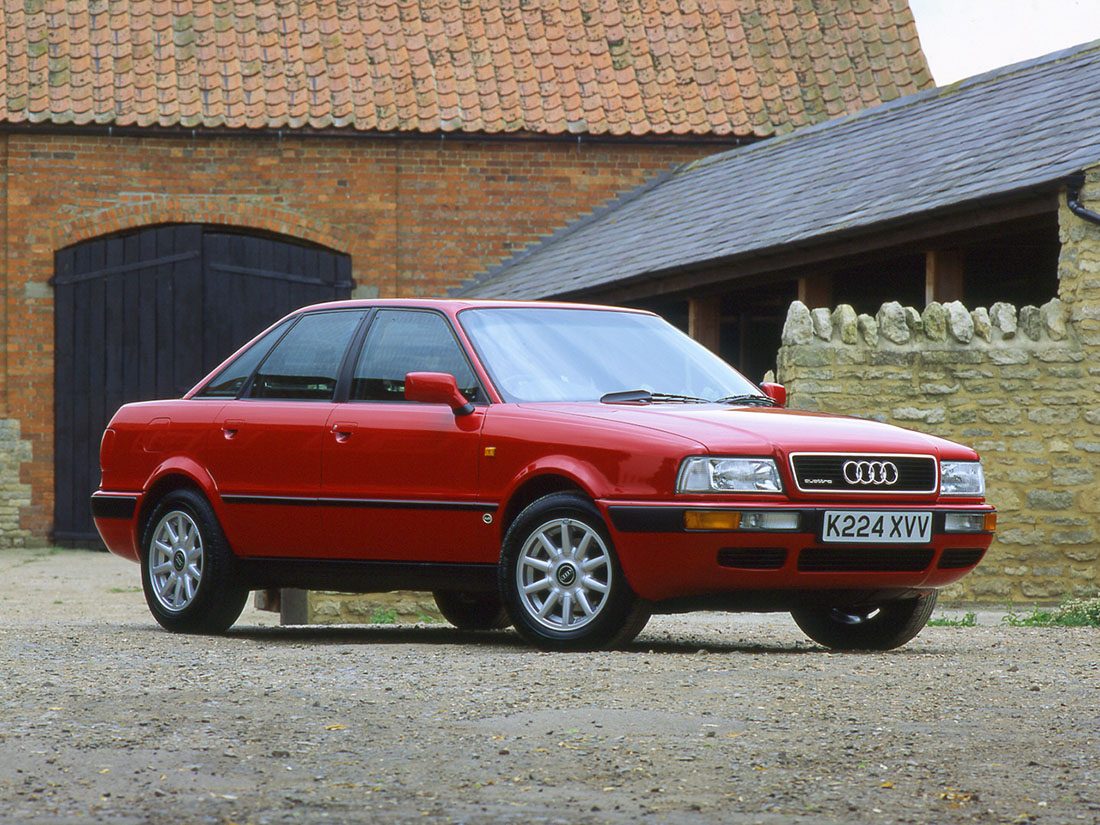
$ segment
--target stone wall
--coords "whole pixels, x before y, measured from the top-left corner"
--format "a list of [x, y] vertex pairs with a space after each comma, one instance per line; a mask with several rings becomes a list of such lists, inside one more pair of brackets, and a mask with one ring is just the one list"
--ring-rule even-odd
[[[1062, 248], [1059, 266], [1059, 296], [1040, 307], [1016, 307], [1003, 303], [969, 309], [960, 303], [930, 304], [922, 310], [887, 302], [874, 316], [856, 314], [850, 306], [810, 309], [798, 302], [790, 306], [778, 360], [778, 379], [788, 386], [791, 407], [864, 416], [950, 438], [976, 448], [983, 457], [990, 501], [1000, 509], [999, 533], [983, 564], [946, 594], [953, 599], [980, 602], [1051, 602], [1069, 595], [1094, 595], [1100, 587], [1100, 314], [1100, 227], [1073, 216], [1063, 205], [1060, 215]], [[1100, 201], [1100, 172], [1092, 170], [1085, 201]]]

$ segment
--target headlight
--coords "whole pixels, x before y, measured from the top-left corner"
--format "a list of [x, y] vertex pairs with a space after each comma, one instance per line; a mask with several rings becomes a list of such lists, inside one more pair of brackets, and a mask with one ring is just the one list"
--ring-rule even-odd
[[943, 461], [941, 465], [941, 480], [940, 489], [942, 495], [958, 495], [979, 496], [984, 495], [985, 490], [983, 469], [980, 462], [960, 461]]
[[680, 470], [677, 483], [677, 493], [766, 492], [782, 492], [782, 485], [776, 464], [773, 459], [759, 458], [737, 458], [693, 457], [685, 460]]

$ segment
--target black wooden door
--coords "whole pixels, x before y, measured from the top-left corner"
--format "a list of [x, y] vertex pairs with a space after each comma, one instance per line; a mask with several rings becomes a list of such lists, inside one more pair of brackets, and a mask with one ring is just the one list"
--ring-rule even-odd
[[122, 403], [179, 396], [248, 339], [292, 309], [305, 304], [350, 297], [350, 257], [338, 253], [265, 237], [231, 233], [197, 225], [169, 225], [87, 242], [57, 252], [55, 263], [55, 540], [96, 540], [88, 499], [99, 483], [98, 456], [100, 437], [110, 417]]

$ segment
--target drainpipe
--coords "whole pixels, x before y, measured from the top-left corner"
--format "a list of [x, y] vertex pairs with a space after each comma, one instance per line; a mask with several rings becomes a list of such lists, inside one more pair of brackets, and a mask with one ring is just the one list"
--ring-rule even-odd
[[1068, 208], [1078, 217], [1096, 224], [1100, 224], [1100, 214], [1085, 207], [1080, 203], [1079, 196], [1085, 182], [1085, 175], [1083, 171], [1075, 174], [1066, 180], [1066, 200]]

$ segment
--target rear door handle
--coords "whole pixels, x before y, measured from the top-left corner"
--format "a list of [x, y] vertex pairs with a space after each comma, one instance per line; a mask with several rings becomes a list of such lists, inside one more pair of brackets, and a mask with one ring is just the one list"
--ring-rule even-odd
[[237, 436], [239, 428], [244, 422], [241, 420], [226, 420], [222, 425], [222, 429], [223, 435], [226, 440], [232, 440]]
[[338, 422], [333, 424], [331, 431], [334, 435], [335, 439], [338, 443], [344, 443], [349, 440], [359, 426], [355, 423], [348, 423]]

